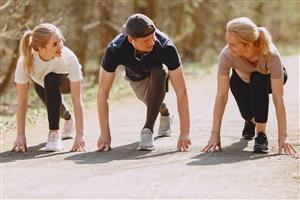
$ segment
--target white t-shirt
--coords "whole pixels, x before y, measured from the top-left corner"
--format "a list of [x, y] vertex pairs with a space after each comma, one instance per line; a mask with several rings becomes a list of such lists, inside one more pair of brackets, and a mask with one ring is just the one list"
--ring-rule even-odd
[[20, 84], [24, 84], [28, 82], [30, 78], [35, 82], [43, 87], [44, 87], [44, 79], [46, 75], [52, 72], [59, 74], [68, 74], [68, 77], [72, 83], [83, 79], [81, 68], [82, 70], [82, 67], [77, 58], [75, 54], [67, 47], [63, 46], [62, 51], [61, 57], [56, 57], [48, 61], [43, 61], [39, 56], [37, 51], [33, 53], [34, 62], [33, 60], [32, 72], [28, 75], [25, 70], [23, 57], [20, 56], [17, 63], [15, 74], [15, 82]]

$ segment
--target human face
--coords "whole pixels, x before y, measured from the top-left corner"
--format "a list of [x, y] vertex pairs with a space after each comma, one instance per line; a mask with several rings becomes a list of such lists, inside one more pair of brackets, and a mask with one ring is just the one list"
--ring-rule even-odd
[[55, 57], [60, 57], [62, 52], [63, 45], [63, 41], [62, 40], [57, 33], [53, 33], [49, 40], [47, 45], [43, 48], [41, 48], [39, 49], [39, 53], [40, 57], [44, 60], [49, 60], [54, 58]]
[[155, 38], [154, 33], [142, 38], [133, 38], [129, 37], [129, 41], [137, 51], [144, 52], [148, 52], [152, 51], [155, 43]]
[[226, 39], [228, 47], [232, 54], [236, 56], [241, 56], [246, 52], [246, 48], [245, 45], [247, 44], [242, 43], [235, 37], [230, 33], [228, 32], [226, 32]]

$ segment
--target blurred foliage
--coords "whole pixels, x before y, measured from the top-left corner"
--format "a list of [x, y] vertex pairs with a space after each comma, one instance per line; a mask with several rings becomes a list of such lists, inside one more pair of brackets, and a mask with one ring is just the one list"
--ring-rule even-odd
[[[93, 99], [92, 101], [96, 102], [96, 96], [99, 65], [106, 47], [110, 40], [120, 32], [122, 26], [130, 15], [136, 12], [144, 13], [153, 19], [157, 27], [164, 32], [173, 40], [177, 47], [188, 74], [197, 74], [197, 70], [202, 69], [209, 72], [209, 66], [216, 62], [218, 53], [225, 44], [224, 32], [227, 21], [233, 18], [244, 16], [251, 18], [260, 26], [265, 26], [270, 30], [275, 44], [279, 47], [279, 51], [288, 53], [299, 52], [300, 36], [300, 1], [294, 0], [276, 0], [272, 1], [252, 0], [0, 0], [0, 89], [1, 133], [5, 127], [10, 127], [3, 120], [5, 116], [11, 116], [15, 115], [16, 93], [13, 82], [13, 74], [18, 56], [18, 44], [24, 30], [33, 28], [40, 23], [47, 22], [57, 25], [62, 31], [66, 39], [65, 45], [72, 49], [78, 57], [80, 62], [83, 66], [85, 77], [85, 90], [84, 97]], [[113, 96], [129, 94], [126, 90], [126, 81], [118, 81], [119, 83], [112, 90]], [[34, 93], [29, 103], [35, 108], [44, 106], [36, 106], [41, 104]], [[40, 110], [36, 111], [27, 111], [39, 116]], [[117, 77], [121, 77], [124, 71], [120, 70]]]

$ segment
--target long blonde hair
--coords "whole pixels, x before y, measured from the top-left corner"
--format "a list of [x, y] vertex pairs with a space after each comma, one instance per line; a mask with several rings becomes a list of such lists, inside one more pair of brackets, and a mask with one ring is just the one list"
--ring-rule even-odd
[[227, 28], [226, 26], [227, 32], [228, 32], [234, 36], [240, 42], [245, 44], [251, 42], [253, 42], [255, 46], [259, 47], [260, 54], [267, 54], [272, 51], [272, 39], [271, 35], [268, 30], [264, 27], [258, 27], [253, 21], [246, 17], [241, 17], [232, 20], [227, 23]]
[[64, 38], [61, 32], [55, 25], [48, 23], [44, 23], [35, 27], [32, 31], [30, 30], [25, 31], [25, 32], [20, 42], [20, 47], [19, 49], [20, 53], [24, 60], [24, 65], [26, 73], [30, 73], [32, 69], [33, 61], [33, 53], [34, 51], [38, 51], [40, 47], [43, 48], [48, 44], [49, 40], [53, 33], [55, 33], [63, 40], [65, 39]]

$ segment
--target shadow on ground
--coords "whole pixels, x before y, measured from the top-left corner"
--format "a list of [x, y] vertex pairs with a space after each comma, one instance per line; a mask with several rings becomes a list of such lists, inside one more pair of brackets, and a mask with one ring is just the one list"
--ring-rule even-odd
[[201, 153], [201, 154], [191, 158], [192, 159], [196, 159], [186, 164], [189, 165], [209, 165], [228, 164], [235, 163], [245, 161], [261, 159], [268, 157], [279, 156], [279, 154], [269, 154], [254, 153], [251, 151], [243, 151], [248, 145], [248, 140], [242, 139], [239, 140], [241, 141], [232, 144], [229, 146], [222, 149], [222, 151], [217, 152], [213, 152]]
[[[76, 162], [74, 163], [81, 164], [90, 164], [103, 163], [107, 163], [118, 160], [136, 160], [149, 158], [163, 156], [170, 154], [173, 154], [179, 152], [177, 151], [171, 151], [159, 153], [155, 153], [155, 151], [138, 151], [137, 148], [139, 144], [139, 142], [135, 142], [133, 143], [116, 147], [111, 150], [107, 152], [101, 152], [97, 151], [91, 152], [86, 152], [78, 154], [73, 155], [65, 158], [65, 160], [72, 160]], [[155, 137], [155, 140], [159, 139], [161, 137]]]
[[35, 146], [28, 147], [28, 151], [24, 152], [18, 152], [6, 151], [2, 153], [0, 153], [0, 163], [14, 162], [15, 161], [22, 160], [37, 159], [42, 158], [59, 155], [71, 153], [72, 152], [47, 152], [42, 150], [42, 148], [47, 144], [45, 143], [41, 143]]

